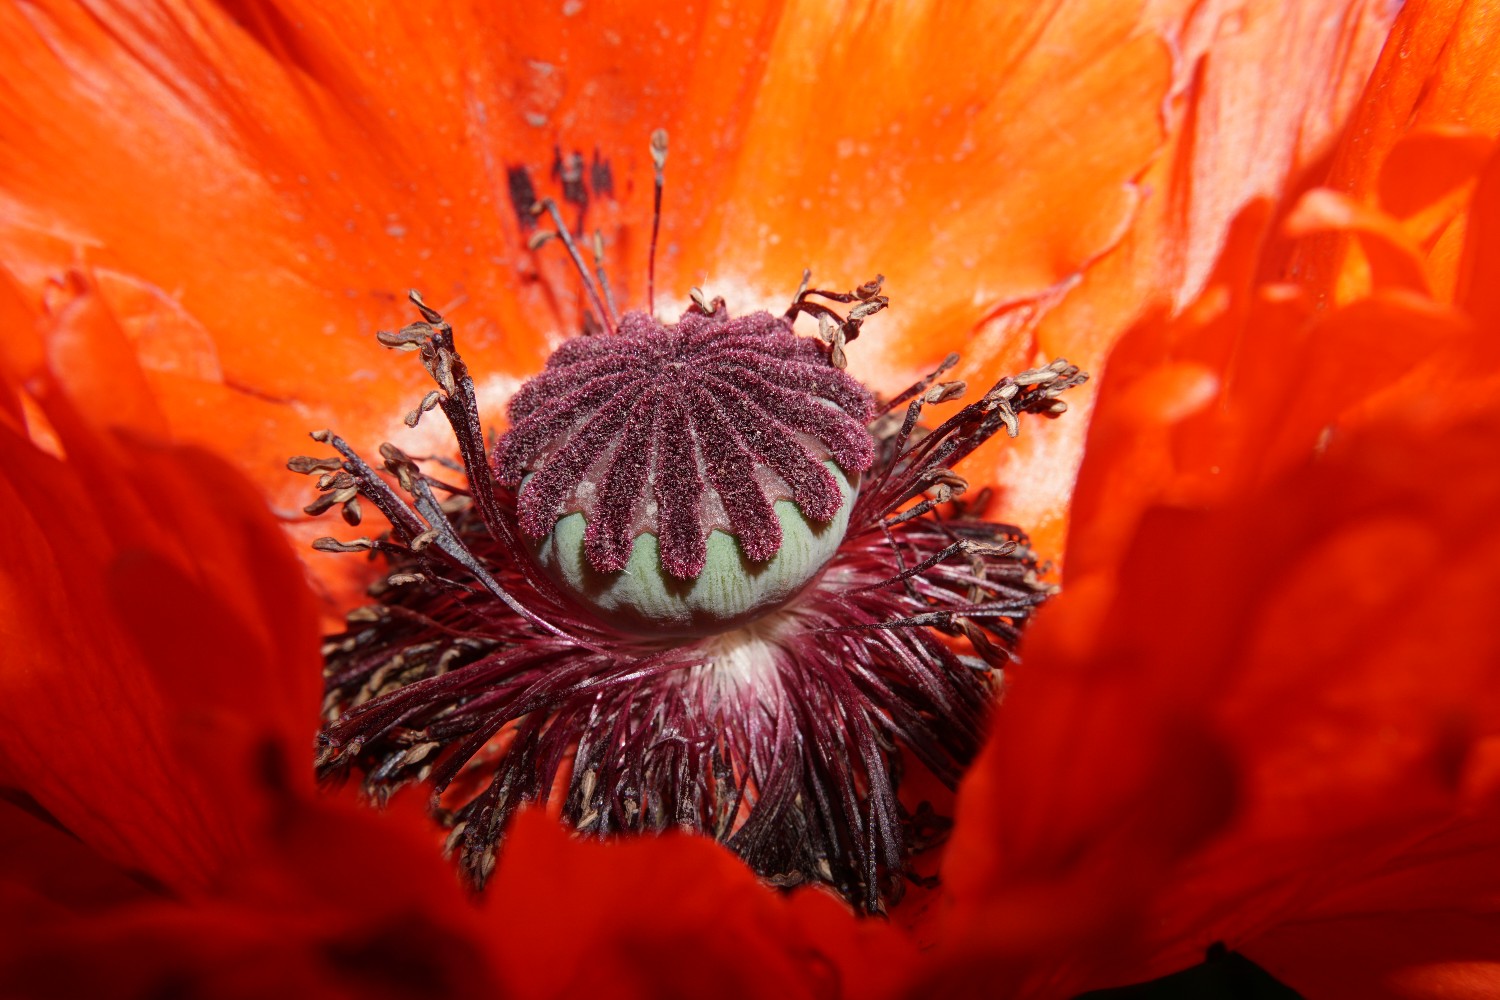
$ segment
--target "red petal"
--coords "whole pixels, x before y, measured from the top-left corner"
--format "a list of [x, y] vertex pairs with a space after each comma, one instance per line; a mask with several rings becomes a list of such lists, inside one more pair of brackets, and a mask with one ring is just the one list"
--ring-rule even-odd
[[[1283, 252], [1260, 246], [1266, 215], [1242, 215], [1205, 295], [1174, 321], [1148, 320], [1123, 340], [1111, 360], [1078, 489], [1069, 585], [1030, 635], [993, 740], [961, 791], [959, 819], [946, 868], [954, 906], [930, 982], [952, 984], [967, 974], [1047, 995], [1153, 977], [1191, 963], [1210, 942], [1290, 941], [1276, 926], [1352, 920], [1362, 912], [1435, 906], [1492, 912], [1500, 902], [1484, 885], [1452, 878], [1446, 898], [1410, 879], [1393, 890], [1388, 871], [1425, 866], [1425, 845], [1450, 836], [1452, 872], [1477, 864], [1497, 785], [1486, 742], [1500, 738], [1500, 647], [1485, 596], [1500, 590], [1500, 474], [1485, 460], [1500, 429], [1493, 339], [1461, 312], [1409, 291], [1386, 290], [1338, 309], [1310, 310], [1303, 292], [1328, 276], [1298, 275], [1302, 286], [1257, 284]], [[1322, 201], [1343, 214], [1319, 224], [1360, 225], [1401, 249], [1408, 280], [1426, 267], [1412, 241], [1430, 205], [1464, 219], [1463, 171], [1432, 172], [1400, 221], [1350, 199]], [[1431, 939], [1407, 954], [1459, 962], [1473, 957], [1460, 940], [1445, 949]], [[1490, 212], [1481, 180], [1469, 220], [1484, 226]], [[1459, 266], [1470, 268], [1487, 243], [1471, 236]], [[1456, 136], [1443, 149], [1474, 152], [1476, 142]]]
[[1484, 167], [1473, 196], [1462, 261], [1458, 268], [1458, 287], [1455, 298], [1481, 326], [1492, 330], [1500, 326], [1500, 286], [1493, 277], [1500, 272], [1500, 148]]
[[[176, 888], [204, 884], [239, 850], [247, 813], [259, 807], [251, 756], [268, 739], [301, 746], [315, 725], [317, 669], [316, 622], [301, 571], [250, 485], [213, 456], [121, 438], [98, 425], [150, 422], [147, 414], [130, 408], [144, 397], [123, 377], [114, 393], [95, 392], [83, 413], [41, 373], [34, 380], [45, 392], [40, 401], [68, 459], [65, 464], [4, 428], [10, 476], [0, 490], [7, 523], [5, 627], [15, 657], [0, 679], [5, 688], [0, 736], [9, 780], [18, 783], [74, 833], [120, 865], [137, 868]], [[62, 308], [48, 348], [60, 356], [73, 345], [107, 345], [118, 332], [83, 294]]]
[[[213, 896], [168, 901], [125, 882], [124, 890], [109, 880], [110, 869], [78, 842], [54, 832], [73, 845], [69, 861], [80, 866], [80, 873], [35, 872], [62, 848], [35, 836], [9, 844], [21, 850], [15, 871], [0, 870], [0, 974], [7, 986], [25, 996], [153, 995], [169, 989], [206, 997], [251, 998], [278, 990], [297, 996], [364, 998], [497, 995], [499, 974], [488, 958], [482, 929], [429, 841], [430, 822], [413, 809], [382, 815], [365, 808], [306, 803], [281, 791], [273, 821], [254, 838], [257, 849], [240, 858]], [[14, 896], [28, 882], [40, 888], [40, 900]]]
[[1281, 980], [1309, 995], [1354, 995], [1373, 998], [1420, 998], [1483, 997], [1491, 994], [1500, 968], [1500, 867], [1493, 847], [1500, 834], [1500, 825], [1492, 809], [1482, 818], [1472, 817], [1416, 846], [1404, 857], [1362, 885], [1321, 903], [1307, 919], [1276, 929], [1245, 946], [1244, 950]]
[[[27, 808], [0, 797], [0, 916], [30, 912], [34, 919], [57, 910], [87, 912], [151, 899], [149, 891], [119, 868], [109, 864], [80, 841]], [[4, 925], [10, 931], [8, 919]]]
[[1378, 871], [1415, 839], [1443, 825], [1461, 800], [1468, 748], [1481, 735], [1500, 734], [1500, 652], [1486, 597], [1500, 587], [1499, 471], [1471, 460], [1500, 430], [1500, 412], [1465, 428], [1381, 429], [1333, 448], [1320, 464], [1206, 513], [1154, 510], [1143, 522], [1104, 611], [1087, 587], [1066, 592], [1039, 622], [993, 740], [964, 787], [947, 872], [954, 905], [943, 950], [998, 975], [1060, 991], [1154, 977], [1189, 963], [1212, 941], [1244, 942]]
[[602, 992], [619, 997], [678, 995], [770, 996], [883, 995], [902, 979], [915, 957], [911, 943], [890, 924], [856, 921], [841, 904], [819, 892], [800, 892], [788, 899], [768, 893], [747, 868], [724, 848], [703, 839], [670, 835], [609, 844], [579, 843], [549, 818], [534, 810], [518, 818], [487, 891], [498, 962], [513, 973], [512, 986], [522, 995], [579, 995]]

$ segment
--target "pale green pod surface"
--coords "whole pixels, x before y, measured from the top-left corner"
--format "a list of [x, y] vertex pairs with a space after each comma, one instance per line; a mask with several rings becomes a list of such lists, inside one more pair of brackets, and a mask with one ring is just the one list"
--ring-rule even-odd
[[562, 517], [535, 548], [538, 564], [568, 593], [616, 626], [654, 635], [708, 634], [733, 628], [785, 602], [810, 582], [835, 554], [844, 536], [860, 480], [858, 474], [849, 474], [827, 461], [844, 499], [835, 516], [827, 522], [811, 521], [791, 500], [779, 500], [773, 505], [783, 533], [779, 552], [761, 564], [746, 558], [734, 536], [717, 530], [708, 534], [706, 564], [697, 579], [679, 580], [662, 569], [657, 536], [650, 532], [637, 536], [625, 569], [612, 573], [600, 572], [590, 565], [584, 550], [586, 519], [578, 512]]

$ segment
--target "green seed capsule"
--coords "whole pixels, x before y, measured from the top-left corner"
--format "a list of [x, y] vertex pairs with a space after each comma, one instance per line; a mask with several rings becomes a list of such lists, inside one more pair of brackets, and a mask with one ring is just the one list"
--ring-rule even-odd
[[835, 554], [845, 534], [849, 515], [858, 490], [858, 475], [848, 475], [832, 463], [825, 463], [839, 484], [844, 500], [833, 518], [823, 523], [807, 519], [793, 501], [779, 499], [773, 507], [781, 528], [782, 543], [775, 555], [765, 562], [751, 561], [733, 535], [715, 529], [708, 534], [704, 567], [695, 579], [681, 580], [663, 570], [657, 535], [647, 532], [636, 537], [626, 567], [616, 572], [600, 572], [589, 563], [583, 546], [587, 523], [582, 513], [565, 515], [535, 549], [539, 565], [568, 593], [618, 627], [661, 635], [707, 634], [732, 628], [785, 602], [810, 581]]

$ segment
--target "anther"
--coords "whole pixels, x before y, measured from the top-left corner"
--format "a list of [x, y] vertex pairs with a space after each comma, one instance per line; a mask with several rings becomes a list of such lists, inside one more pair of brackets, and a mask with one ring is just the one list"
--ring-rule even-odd
[[966, 383], [962, 381], [940, 383], [926, 391], [923, 397], [924, 401], [929, 404], [937, 404], [945, 402], [961, 397], [967, 389]]
[[314, 540], [310, 546], [316, 550], [337, 553], [350, 553], [370, 550], [376, 547], [376, 543], [372, 540], [367, 538], [356, 539], [348, 542], [341, 541], [330, 536], [325, 536]]
[[287, 468], [294, 473], [305, 474], [311, 474], [315, 472], [336, 471], [342, 469], [343, 461], [340, 457], [331, 457], [317, 458], [309, 456], [295, 456], [287, 461]]
[[418, 584], [426, 581], [426, 575], [419, 573], [398, 573], [389, 575], [386, 579], [387, 584], [394, 587]]
[[388, 348], [405, 352], [417, 351], [432, 335], [432, 328], [427, 323], [416, 323], [403, 328], [398, 331], [378, 331], [376, 335], [378, 342]]
[[801, 280], [793, 299], [794, 303], [802, 298], [810, 284], [812, 273], [810, 269], [804, 267]]
[[1026, 386], [1054, 381], [1059, 377], [1059, 373], [1048, 368], [1023, 372], [1014, 377], [1015, 385]]
[[409, 427], [417, 427], [422, 415], [434, 409], [440, 404], [442, 396], [438, 391], [432, 390], [425, 395], [419, 405], [405, 416], [404, 423]]

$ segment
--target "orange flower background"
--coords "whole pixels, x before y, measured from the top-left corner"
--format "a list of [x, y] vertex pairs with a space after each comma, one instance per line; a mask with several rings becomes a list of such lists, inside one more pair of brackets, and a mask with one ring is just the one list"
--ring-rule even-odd
[[[1500, 12], [1482, 3], [1062, 4], [987, 10], [739, 4], [672, 14], [584, 1], [520, 15], [479, 5], [420, 13], [270, 4], [14, 5], [1, 10], [0, 219], [5, 663], [0, 672], [0, 903], [8, 917], [0, 973], [33, 994], [150, 993], [171, 984], [207, 995], [262, 995], [269, 987], [327, 995], [565, 994], [1064, 995], [1171, 973], [1223, 940], [1310, 996], [1483, 996], [1500, 980], [1500, 693], [1497, 406], [1500, 318]], [[785, 301], [805, 265], [833, 285], [886, 273], [894, 307], [850, 352], [857, 373], [887, 391], [956, 349], [970, 383], [1058, 354], [1098, 372], [1096, 400], [965, 468], [1066, 567], [1065, 588], [1033, 629], [987, 748], [962, 787], [938, 891], [864, 923], [818, 892], [776, 895], [716, 845], [679, 836], [602, 846], [571, 841], [542, 815], [523, 815], [482, 902], [463, 897], [412, 802], [384, 814], [314, 792], [304, 757], [316, 726], [319, 616], [336, 609], [351, 566], [314, 563], [315, 591], [277, 525], [306, 487], [281, 471], [309, 428], [335, 424], [354, 441], [423, 442], [397, 422], [423, 389], [370, 335], [407, 319], [401, 293], [414, 286], [450, 315], [492, 408], [578, 323], [563, 262], [526, 251], [505, 193], [508, 164], [546, 172], [555, 143], [612, 158], [618, 199], [594, 208], [624, 299], [641, 302], [651, 192], [644, 136], [660, 125], [673, 134], [658, 288], [675, 301], [695, 283], [741, 307]]]

